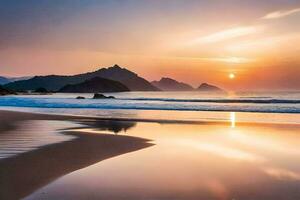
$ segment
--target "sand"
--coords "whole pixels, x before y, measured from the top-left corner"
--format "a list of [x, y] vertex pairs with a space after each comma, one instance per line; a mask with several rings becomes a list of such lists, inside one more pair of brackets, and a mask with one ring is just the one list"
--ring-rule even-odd
[[[65, 142], [48, 145], [35, 150], [20, 154], [16, 156], [0, 160], [0, 199], [10, 199], [10, 200], [23, 198], [30, 194], [39, 188], [62, 176], [109, 158], [148, 147], [152, 146], [149, 140], [135, 137], [114, 135], [110, 134], [95, 134], [83, 132], [64, 130], [60, 130], [60, 134], [67, 134], [75, 136], [77, 138]], [[5, 111], [0, 111], [0, 134], [10, 131], [14, 131], [16, 124], [21, 121], [30, 120], [65, 120], [83, 123], [91, 128], [105, 130], [109, 129], [115, 132], [135, 125], [131, 123], [106, 121], [97, 120], [89, 121], [80, 117], [47, 115]]]

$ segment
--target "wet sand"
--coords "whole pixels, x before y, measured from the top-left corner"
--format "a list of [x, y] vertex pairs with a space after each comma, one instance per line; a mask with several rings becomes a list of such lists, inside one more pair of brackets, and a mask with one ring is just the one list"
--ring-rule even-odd
[[44, 146], [35, 150], [5, 159], [0, 160], [0, 199], [18, 199], [23, 198], [27, 200], [44, 199], [71, 199], [90, 199], [163, 200], [167, 199], [186, 200], [230, 200], [234, 199], [253, 200], [293, 200], [300, 199], [300, 166], [298, 160], [300, 153], [300, 124], [295, 122], [289, 123], [271, 123], [257, 118], [255, 123], [239, 122], [239, 114], [230, 113], [230, 122], [203, 121], [150, 120], [118, 119], [111, 120], [89, 117], [61, 116], [0, 111], [1, 118], [0, 125], [0, 141], [2, 135], [8, 135], [13, 132], [22, 134], [22, 126], [16, 126], [25, 121], [34, 125], [35, 120], [46, 126], [52, 126], [61, 122], [71, 122], [64, 127], [55, 129], [59, 134], [73, 139]]
[[[45, 146], [38, 149], [0, 160], [0, 199], [7, 199], [11, 200], [24, 198], [39, 188], [64, 175], [91, 165], [100, 161], [130, 152], [135, 151], [152, 146], [149, 140], [136, 137], [111, 135], [112, 134], [96, 134], [77, 131], [63, 130], [58, 130], [60, 134], [71, 135], [76, 137], [72, 140]], [[49, 120], [58, 120], [81, 121], [79, 117], [72, 117], [44, 115], [4, 111], [0, 111], [0, 134], [5, 134], [6, 131], [13, 131], [18, 122], [29, 120], [45, 120], [45, 124]], [[111, 129], [117, 131], [123, 128], [127, 128], [132, 125], [125, 123], [98, 121], [99, 122], [86, 124], [91, 128], [96, 128]], [[22, 134], [20, 130], [16, 130]]]

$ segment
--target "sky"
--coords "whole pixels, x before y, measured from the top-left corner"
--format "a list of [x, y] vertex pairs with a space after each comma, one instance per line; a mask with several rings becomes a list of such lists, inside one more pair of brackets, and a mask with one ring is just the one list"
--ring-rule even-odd
[[[117, 64], [135, 72], [150, 81], [158, 80], [162, 77], [169, 77], [198, 86], [201, 82], [206, 82], [220, 86], [227, 89], [240, 90], [288, 89], [293, 90], [300, 90], [300, 0], [294, 0], [202, 0], [70, 0], [0, 0], [0, 76], [23, 76], [57, 74], [77, 74]], [[236, 78], [230, 79], [228, 74], [234, 74]]]

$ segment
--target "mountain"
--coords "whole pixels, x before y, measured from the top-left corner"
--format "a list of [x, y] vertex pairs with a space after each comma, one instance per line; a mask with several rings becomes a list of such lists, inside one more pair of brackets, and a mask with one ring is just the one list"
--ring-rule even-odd
[[0, 96], [12, 94], [16, 94], [14, 92], [5, 88], [0, 85]]
[[160, 81], [155, 81], [151, 82], [152, 84], [153, 85], [162, 90], [167, 91], [190, 91], [195, 89], [191, 86], [185, 83], [176, 81], [176, 80], [169, 78], [164, 77], [159, 80]]
[[10, 82], [10, 80], [8, 78], [0, 76], [0, 85], [6, 84]]
[[89, 93], [108, 92], [120, 92], [129, 91], [128, 87], [119, 82], [111, 80], [98, 77], [96, 77], [89, 80], [87, 80], [82, 83], [70, 85], [67, 85], [60, 89], [58, 92], [69, 93]]
[[216, 92], [220, 93], [219, 92], [223, 93], [226, 92], [222, 89], [216, 86], [205, 83], [202, 83], [197, 89], [198, 91], [207, 92]]
[[22, 80], [26, 80], [31, 78], [33, 77], [8, 77], [0, 76], [0, 83], [1, 85], [16, 81]]
[[34, 90], [38, 88], [42, 87], [50, 91], [56, 91], [69, 84], [78, 84], [95, 77], [99, 77], [112, 80], [117, 81], [123, 84], [133, 91], [156, 91], [160, 89], [154, 87], [151, 83], [144, 79], [140, 77], [135, 73], [128, 70], [124, 68], [119, 67], [118, 65], [114, 65], [113, 67], [103, 68], [96, 71], [87, 73], [70, 76], [53, 75], [43, 76], [36, 76], [28, 80], [24, 80], [6, 84], [6, 87], [19, 91], [28, 90]]

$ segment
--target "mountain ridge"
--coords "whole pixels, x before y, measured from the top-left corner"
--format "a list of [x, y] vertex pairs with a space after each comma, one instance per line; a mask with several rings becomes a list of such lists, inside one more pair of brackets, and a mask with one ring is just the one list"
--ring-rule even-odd
[[131, 71], [121, 67], [115, 64], [114, 66], [106, 68], [101, 68], [93, 72], [89, 72], [80, 74], [72, 75], [66, 76], [68, 75], [55, 75], [39, 76], [35, 76], [28, 80], [17, 81], [12, 83], [5, 84], [6, 87], [17, 91], [30, 90], [34, 90], [40, 87], [45, 88], [50, 91], [57, 91], [66, 85], [71, 84], [78, 84], [95, 77], [99, 77], [119, 82], [123, 84], [133, 91], [158, 91], [159, 89], [155, 87], [149, 82], [145, 79], [139, 76], [135, 73]]

